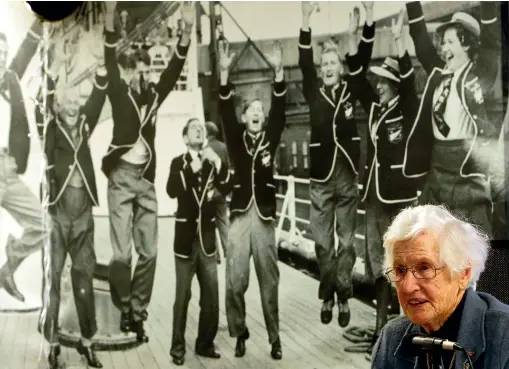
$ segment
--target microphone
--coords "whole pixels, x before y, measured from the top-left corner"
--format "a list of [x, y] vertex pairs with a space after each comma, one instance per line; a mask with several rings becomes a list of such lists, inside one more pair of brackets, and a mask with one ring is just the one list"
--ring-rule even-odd
[[412, 333], [404, 337], [407, 345], [417, 346], [425, 350], [444, 350], [453, 351], [457, 350], [459, 351], [463, 351], [463, 347], [455, 342], [440, 338], [430, 337], [424, 336], [418, 333]]

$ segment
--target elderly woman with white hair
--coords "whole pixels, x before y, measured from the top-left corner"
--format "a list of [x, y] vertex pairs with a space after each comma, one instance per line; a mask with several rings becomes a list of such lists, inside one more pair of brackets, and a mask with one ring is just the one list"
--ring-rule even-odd
[[463, 352], [454, 350], [441, 352], [440, 364], [442, 368], [467, 368], [470, 360], [475, 369], [488, 368], [509, 369], [509, 307], [488, 294], [474, 291], [476, 283], [484, 269], [489, 249], [489, 238], [477, 228], [453, 215], [443, 206], [424, 205], [405, 209], [393, 221], [384, 236], [386, 278], [395, 285], [404, 316], [395, 319], [386, 325], [373, 351], [372, 368], [431, 368], [437, 356], [426, 350], [414, 350], [419, 347], [412, 338], [417, 335], [434, 337], [455, 342], [464, 348]]

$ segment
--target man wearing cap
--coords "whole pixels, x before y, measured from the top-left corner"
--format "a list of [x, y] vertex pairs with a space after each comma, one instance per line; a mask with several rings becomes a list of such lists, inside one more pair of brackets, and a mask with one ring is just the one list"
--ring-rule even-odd
[[[370, 67], [371, 72], [377, 76], [376, 92], [372, 87], [366, 76], [365, 67], [361, 64], [355, 35], [350, 35], [347, 60], [350, 70], [363, 70], [352, 76], [354, 93], [369, 116], [367, 162], [363, 185], [362, 201], [366, 202], [365, 224], [366, 228], [365, 251], [365, 258], [367, 273], [374, 280], [376, 288], [376, 305], [377, 311], [375, 329], [372, 341], [367, 347], [369, 354], [388, 318], [388, 309], [391, 298], [391, 288], [383, 273], [383, 234], [394, 218], [402, 209], [417, 201], [418, 180], [403, 177], [402, 164], [405, 149], [406, 139], [416, 115], [419, 102], [415, 87], [412, 63], [401, 36], [401, 31], [405, 14], [404, 9], [400, 13], [397, 21], [392, 23], [392, 33], [398, 50], [398, 61], [388, 56], [381, 66]], [[350, 19], [354, 24], [358, 24], [358, 18], [353, 14]]]
[[499, 136], [502, 122], [501, 101], [502, 92], [499, 77], [501, 27], [497, 19], [497, 2], [481, 2], [481, 25], [469, 14], [460, 12], [453, 15], [451, 21], [440, 26], [437, 30], [442, 39], [441, 57], [433, 45], [427, 30], [420, 2], [406, 3], [410, 28], [410, 34], [414, 43], [417, 57], [428, 75], [417, 115], [407, 139], [402, 173], [409, 178], [423, 178], [425, 183], [420, 199], [421, 203], [446, 204], [451, 210], [460, 212], [476, 225], [481, 226], [486, 233], [491, 234], [492, 230], [491, 220], [492, 202], [489, 185], [490, 147], [494, 146]]
[[[228, 204], [225, 196], [220, 191], [216, 190], [214, 196], [216, 207], [216, 223], [222, 248], [226, 258], [226, 248], [229, 228], [230, 226], [228, 215]], [[224, 142], [218, 140], [219, 129], [215, 123], [211, 121], [207, 121], [205, 125], [207, 133], [207, 146], [211, 147], [214, 151], [221, 159], [221, 161], [229, 166], [229, 160], [227, 148]], [[217, 261], [219, 265], [221, 262], [221, 258], [219, 248], [217, 251]]]
[[[352, 273], [356, 258], [354, 244], [357, 225], [358, 191], [358, 166], [360, 158], [360, 142], [355, 117], [356, 100], [351, 92], [352, 84], [348, 75], [344, 75], [344, 63], [337, 47], [327, 42], [320, 55], [320, 71], [318, 75], [314, 59], [310, 23], [310, 18], [316, 7], [314, 3], [306, 1], [302, 3], [302, 23], [299, 39], [299, 64], [303, 79], [303, 92], [310, 110], [311, 138], [309, 146], [310, 150], [310, 220], [317, 261], [320, 269], [320, 282], [318, 290], [318, 298], [323, 301], [320, 316], [322, 324], [329, 324], [332, 320], [336, 294], [338, 305], [338, 324], [344, 328], [350, 323], [350, 312], [348, 300], [353, 297]], [[363, 2], [366, 12], [366, 18], [358, 53], [363, 56], [363, 61], [368, 63], [371, 56], [375, 32], [375, 26], [373, 20], [373, 2]], [[349, 29], [349, 33], [357, 33], [358, 29]], [[335, 244], [335, 232], [338, 240], [337, 251]], [[350, 74], [357, 72], [351, 69]]]
[[214, 196], [217, 189], [225, 195], [230, 189], [231, 178], [227, 163], [220, 158], [210, 146], [204, 147], [206, 132], [204, 124], [193, 117], [186, 124], [183, 130], [183, 137], [189, 151], [173, 159], [167, 184], [167, 192], [170, 198], [177, 198], [178, 206], [175, 221], [174, 245], [176, 284], [171, 347], [170, 354], [175, 365], [183, 365], [186, 348], [185, 333], [188, 307], [191, 294], [191, 282], [196, 273], [200, 287], [200, 312], [195, 351], [197, 355], [218, 359], [221, 355], [215, 350], [214, 341], [218, 329], [219, 307], [217, 265], [215, 256], [218, 251], [215, 243], [216, 205]]

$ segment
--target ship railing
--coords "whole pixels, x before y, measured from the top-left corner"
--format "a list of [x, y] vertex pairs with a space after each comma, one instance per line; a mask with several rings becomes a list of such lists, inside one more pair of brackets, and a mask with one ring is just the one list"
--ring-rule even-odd
[[[276, 214], [279, 217], [276, 230], [276, 240], [281, 239], [285, 219], [288, 219], [290, 226], [286, 233], [287, 237], [285, 237], [288, 243], [292, 245], [297, 245], [307, 240], [304, 236], [306, 234], [306, 230], [300, 229], [297, 225], [297, 223], [308, 225], [310, 225], [309, 219], [303, 219], [297, 215], [296, 205], [299, 204], [311, 205], [311, 201], [308, 199], [297, 198], [295, 188], [297, 183], [298, 184], [310, 185], [310, 179], [300, 178], [290, 175], [286, 176], [280, 175], [274, 175], [275, 180], [286, 184], [286, 193], [277, 193], [276, 198], [284, 201], [281, 208]], [[365, 236], [357, 232], [355, 235], [356, 238], [364, 242]], [[356, 214], [364, 216], [365, 212], [365, 209], [358, 209]], [[362, 189], [362, 184], [358, 184], [358, 188]]]

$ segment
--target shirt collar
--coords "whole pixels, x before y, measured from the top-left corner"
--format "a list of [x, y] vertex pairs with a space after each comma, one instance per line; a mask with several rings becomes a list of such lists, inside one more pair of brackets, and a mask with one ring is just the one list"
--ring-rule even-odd
[[192, 160], [198, 159], [198, 155], [200, 154], [201, 156], [201, 151], [197, 151], [191, 148], [188, 148], [188, 151], [190, 155]]

